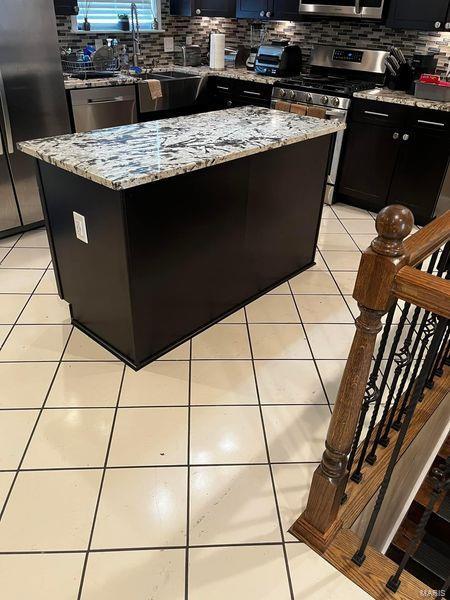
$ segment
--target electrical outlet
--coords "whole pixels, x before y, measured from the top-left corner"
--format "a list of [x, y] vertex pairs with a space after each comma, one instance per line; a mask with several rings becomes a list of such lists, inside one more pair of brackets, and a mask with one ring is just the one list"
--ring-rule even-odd
[[73, 216], [75, 228], [76, 237], [83, 242], [87, 244], [88, 242], [88, 238], [86, 226], [85, 217], [77, 212], [73, 212]]
[[186, 45], [189, 46], [193, 44], [193, 36], [191, 35], [187, 35], [186, 38]]
[[172, 37], [164, 37], [164, 52], [173, 52], [174, 50], [174, 38]]

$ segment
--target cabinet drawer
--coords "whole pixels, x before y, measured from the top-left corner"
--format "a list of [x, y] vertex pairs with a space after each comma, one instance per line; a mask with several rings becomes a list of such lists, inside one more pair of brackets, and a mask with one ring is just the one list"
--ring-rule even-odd
[[374, 101], [354, 99], [352, 106], [350, 118], [353, 121], [370, 123], [380, 125], [393, 126], [397, 126], [401, 127], [405, 125], [408, 117], [408, 108], [402, 105]]
[[234, 94], [234, 87], [235, 81], [231, 78], [222, 77], [218, 76], [208, 77], [208, 84], [209, 90], [212, 94], [217, 95], [230, 95], [230, 96]]
[[432, 131], [438, 134], [441, 133], [448, 136], [450, 133], [450, 113], [443, 111], [416, 108], [408, 111], [408, 127], [423, 129], [431, 132]]
[[241, 98], [258, 101], [269, 100], [271, 99], [272, 89], [272, 85], [256, 82], [240, 80], [235, 81], [234, 93]]

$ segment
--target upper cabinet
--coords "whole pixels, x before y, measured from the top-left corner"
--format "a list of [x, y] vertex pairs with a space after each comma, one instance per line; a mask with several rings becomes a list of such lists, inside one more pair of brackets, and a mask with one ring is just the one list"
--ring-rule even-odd
[[277, 20], [286, 20], [293, 21], [300, 20], [301, 16], [299, 12], [299, 0], [273, 0], [273, 19]]
[[236, 7], [236, 0], [170, 0], [170, 12], [172, 15], [193, 16], [216, 17], [235, 17]]
[[239, 18], [249, 18], [253, 19], [264, 18], [272, 18], [274, 9], [274, 0], [236, 0], [236, 16]]
[[388, 27], [428, 31], [434, 30], [439, 31], [450, 31], [450, 0], [392, 0], [388, 16], [387, 23]]
[[56, 15], [64, 15], [66, 16], [71, 15], [75, 15], [79, 12], [77, 0], [54, 0], [55, 11]]

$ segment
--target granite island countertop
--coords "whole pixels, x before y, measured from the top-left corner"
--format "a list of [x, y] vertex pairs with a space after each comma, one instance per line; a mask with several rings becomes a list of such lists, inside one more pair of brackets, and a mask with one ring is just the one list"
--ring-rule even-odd
[[450, 112], [450, 102], [442, 102], [417, 98], [403, 91], [393, 90], [386, 88], [376, 89], [363, 91], [354, 93], [354, 97], [362, 99], [371, 100], [408, 106]]
[[346, 128], [342, 122], [301, 116], [260, 107], [248, 106], [92, 131], [22, 142], [17, 146], [24, 153], [115, 190], [122, 190], [197, 170], [236, 159], [337, 132]]
[[[159, 72], [164, 72], [174, 70], [181, 71], [202, 76], [207, 76], [211, 75], [261, 83], [265, 83], [271, 85], [281, 78], [261, 75], [242, 67], [229, 67], [220, 71], [214, 70], [207, 66], [191, 67], [186, 67], [175, 65], [169, 65], [161, 67], [155, 67], [154, 71]], [[140, 81], [137, 77], [120, 74], [107, 78], [81, 79], [73, 78], [65, 80], [64, 83], [66, 90], [123, 85], [134, 84]]]

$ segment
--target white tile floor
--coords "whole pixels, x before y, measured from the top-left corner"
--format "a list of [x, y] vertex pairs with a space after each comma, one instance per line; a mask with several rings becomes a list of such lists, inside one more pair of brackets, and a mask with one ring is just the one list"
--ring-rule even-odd
[[375, 234], [372, 214], [339, 204], [324, 211], [315, 266], [136, 373], [70, 325], [68, 306], [58, 297], [44, 230], [0, 240], [0, 595], [2, 600], [182, 600], [238, 599], [253, 600], [363, 599], [369, 597], [305, 546], [296, 542], [286, 531], [303, 509], [311, 476], [321, 456], [328, 422], [354, 329], [351, 296], [361, 252]]

